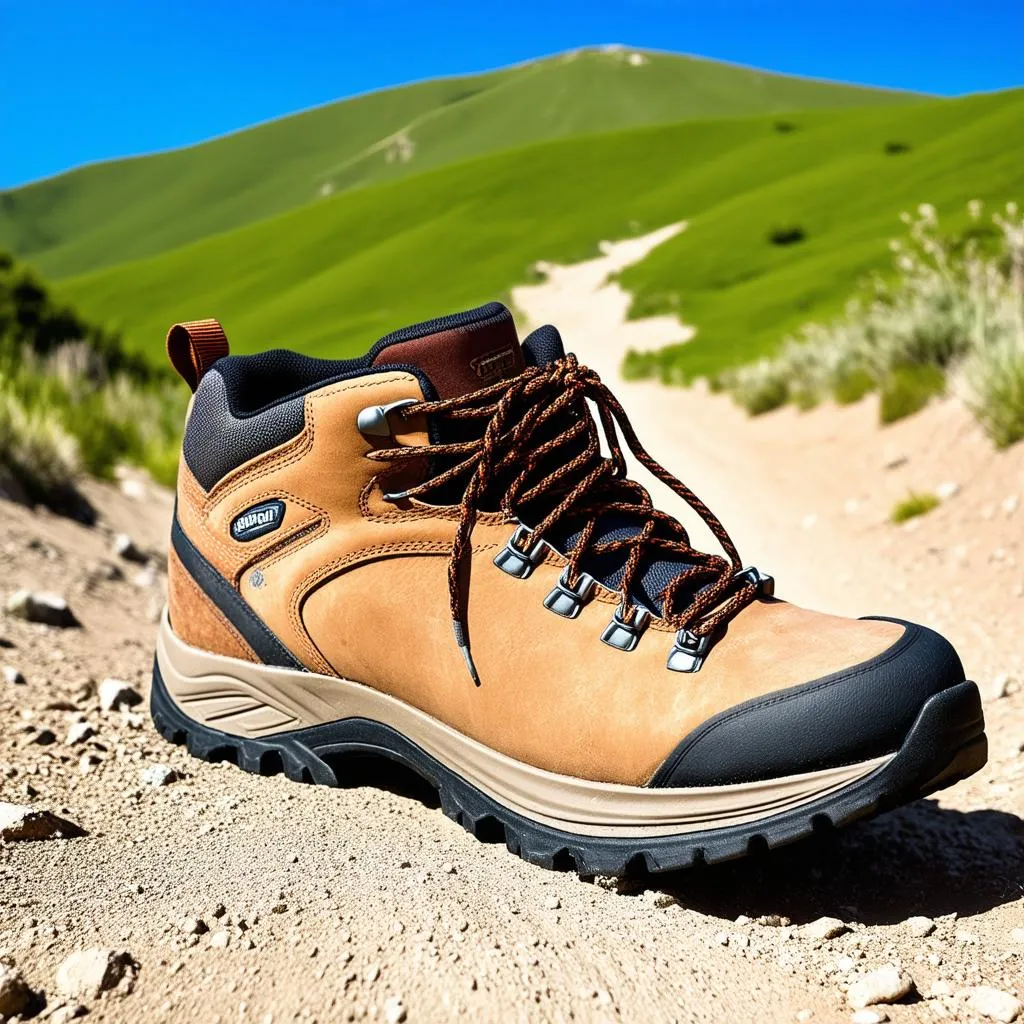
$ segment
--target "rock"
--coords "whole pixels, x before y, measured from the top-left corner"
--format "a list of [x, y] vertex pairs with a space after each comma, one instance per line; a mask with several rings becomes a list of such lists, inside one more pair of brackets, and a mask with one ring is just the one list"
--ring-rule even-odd
[[551, 910], [557, 910], [561, 908], [560, 898], [556, 895], [552, 894], [545, 899], [545, 908]]
[[1011, 929], [1011, 940], [1017, 943], [1024, 944], [1024, 927]]
[[47, 811], [9, 803], [0, 802], [0, 839], [6, 842], [43, 840], [61, 837], [66, 838], [83, 835], [83, 830], [78, 826]]
[[847, 996], [849, 1005], [856, 1010], [880, 1003], [894, 1003], [914, 991], [914, 984], [909, 975], [895, 967], [890, 966], [873, 971], [852, 982], [848, 990]]
[[832, 917], [823, 917], [804, 926], [800, 933], [805, 937], [820, 940], [826, 940], [835, 938], [849, 931], [848, 926], [840, 920]]
[[762, 926], [779, 928], [789, 926], [791, 922], [790, 918], [781, 915], [773, 914], [759, 916], [756, 920], [757, 924]]
[[15, 968], [0, 962], [0, 1018], [14, 1017], [27, 1007], [32, 998], [33, 994], [21, 975]]
[[653, 906], [657, 909], [666, 909], [678, 904], [678, 900], [670, 894], [666, 893], [657, 893], [653, 899]]
[[106, 678], [99, 686], [99, 704], [104, 711], [118, 710], [139, 704], [142, 699], [139, 693], [126, 682], [112, 678]]
[[47, 1019], [50, 1024], [66, 1024], [70, 1021], [83, 1016], [87, 1014], [87, 1008], [78, 1004], [67, 1004], [56, 1007]]
[[930, 918], [923, 916], [915, 916], [907, 919], [904, 923], [904, 927], [911, 936], [917, 938], [923, 938], [928, 936], [935, 931], [935, 922]]
[[135, 965], [129, 953], [105, 949], [93, 948], [75, 952], [66, 958], [57, 969], [56, 984], [59, 991], [68, 998], [75, 999], [80, 998], [95, 999], [103, 992], [114, 988], [127, 980], [129, 985], [134, 978]]
[[120, 533], [114, 536], [112, 544], [112, 550], [115, 555], [123, 560], [139, 564], [144, 564], [148, 561], [148, 557], [144, 551], [136, 545], [132, 538], [128, 534]]
[[374, 984], [380, 976], [380, 968], [377, 964], [373, 964], [365, 971], [365, 979], [368, 984]]
[[852, 1014], [851, 1019], [852, 1024], [882, 1024], [889, 1019], [887, 1014], [883, 1011], [870, 1008], [858, 1009]]
[[402, 1000], [399, 996], [392, 996], [385, 1000], [384, 1007], [384, 1013], [387, 1024], [401, 1024], [406, 1020], [407, 1012]]
[[948, 500], [954, 497], [959, 493], [961, 488], [959, 484], [953, 481], [947, 481], [940, 484], [936, 487], [935, 493], [938, 498], [943, 501]]
[[181, 931], [187, 935], [200, 935], [208, 932], [208, 927], [202, 919], [194, 918], [184, 918], [179, 926]]
[[95, 735], [95, 730], [86, 722], [75, 722], [70, 727], [65, 741], [66, 745], [77, 745], [85, 741]]
[[63, 628], [75, 627], [80, 625], [64, 598], [52, 593], [34, 593], [22, 588], [11, 595], [6, 604], [6, 610], [9, 615], [29, 622], [38, 623]]
[[983, 695], [989, 700], [999, 700], [1010, 695], [1012, 687], [1012, 681], [1008, 672], [1002, 672], [995, 675]]
[[1015, 495], [1010, 495], [1000, 504], [1004, 512], [1007, 516], [1012, 516], [1017, 510], [1021, 500]]
[[127, 497], [133, 500], [140, 501], [146, 500], [147, 496], [147, 489], [142, 481], [134, 478], [121, 479], [120, 486], [121, 492]]
[[227, 931], [221, 930], [211, 935], [210, 944], [211, 948], [225, 949], [229, 946], [230, 940], [230, 936]]
[[47, 746], [56, 742], [56, 734], [50, 729], [44, 728], [37, 731], [29, 742], [36, 745]]
[[4, 666], [2, 672], [4, 680], [7, 684], [14, 685], [27, 685], [27, 680], [21, 671], [11, 666]]
[[160, 787], [168, 785], [177, 780], [178, 776], [174, 769], [167, 765], [161, 764], [157, 764], [144, 769], [141, 774], [142, 781], [146, 784], [155, 787]]
[[1024, 1009], [1024, 1005], [1014, 996], [1009, 993], [987, 986], [980, 986], [967, 990], [967, 1003], [970, 1008], [985, 1017], [1006, 1024], [1011, 1024], [1018, 1019]]

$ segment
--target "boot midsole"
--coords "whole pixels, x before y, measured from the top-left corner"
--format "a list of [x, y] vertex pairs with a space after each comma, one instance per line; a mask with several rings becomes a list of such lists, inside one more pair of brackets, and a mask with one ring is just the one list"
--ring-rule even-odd
[[389, 726], [500, 804], [531, 820], [573, 833], [598, 836], [674, 835], [752, 823], [808, 804], [858, 781], [890, 762], [892, 754], [848, 765], [763, 781], [698, 788], [648, 788], [590, 781], [542, 770], [493, 750], [394, 697], [350, 680], [249, 662], [199, 650], [184, 643], [173, 633], [165, 610], [157, 639], [157, 662], [167, 693], [181, 712], [202, 726], [234, 736], [266, 742], [304, 728], [351, 719], [370, 720]]

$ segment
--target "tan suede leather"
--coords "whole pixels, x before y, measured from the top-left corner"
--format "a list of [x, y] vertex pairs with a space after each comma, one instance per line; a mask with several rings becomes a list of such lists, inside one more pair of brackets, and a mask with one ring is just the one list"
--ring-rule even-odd
[[[232, 472], [206, 496], [184, 465], [179, 480], [179, 519], [184, 530], [208, 560], [230, 581], [293, 654], [314, 671], [342, 676], [392, 694], [489, 746], [537, 767], [590, 780], [640, 785], [646, 782], [683, 736], [710, 716], [742, 701], [847, 668], [881, 653], [899, 639], [904, 627], [887, 622], [850, 620], [809, 612], [780, 601], [759, 601], [737, 616], [698, 674], [669, 672], [665, 662], [674, 634], [658, 620], [628, 655], [599, 642], [617, 599], [601, 591], [576, 620], [564, 620], [541, 605], [561, 569], [553, 556], [524, 581], [497, 570], [491, 559], [513, 530], [499, 515], [481, 515], [473, 537], [468, 608], [469, 634], [482, 685], [475, 687], [453, 640], [445, 570], [457, 521], [455, 509], [436, 509], [411, 500], [401, 507], [382, 501], [381, 490], [396, 490], [392, 468], [364, 457], [373, 445], [355, 427], [362, 408], [422, 396], [414, 375], [391, 371], [334, 384], [306, 396], [306, 425], [300, 436]], [[286, 503], [284, 526], [257, 541], [237, 542], [230, 535], [230, 524], [240, 512], [272, 496]], [[401, 441], [423, 443], [414, 430]]]
[[168, 568], [168, 602], [169, 616], [175, 633], [188, 644], [204, 651], [254, 662], [259, 661], [249, 646], [223, 614], [205, 595], [184, 568], [173, 550], [169, 553]]

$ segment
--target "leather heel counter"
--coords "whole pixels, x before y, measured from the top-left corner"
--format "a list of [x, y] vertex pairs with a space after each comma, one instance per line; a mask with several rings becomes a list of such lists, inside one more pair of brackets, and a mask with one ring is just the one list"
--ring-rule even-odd
[[173, 548], [169, 554], [168, 571], [168, 600], [170, 624], [175, 634], [187, 644], [205, 651], [253, 662], [259, 661], [251, 648], [232, 624], [204, 593], [185, 568]]

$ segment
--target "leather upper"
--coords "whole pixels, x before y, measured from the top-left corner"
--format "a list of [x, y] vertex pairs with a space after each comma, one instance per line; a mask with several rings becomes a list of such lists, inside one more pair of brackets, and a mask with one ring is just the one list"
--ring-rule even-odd
[[[510, 577], [491, 562], [514, 528], [495, 513], [479, 516], [469, 573], [468, 626], [482, 686], [474, 687], [452, 637], [446, 573], [457, 512], [412, 501], [392, 505], [381, 496], [408, 483], [365, 453], [395, 440], [365, 438], [355, 426], [360, 410], [423, 394], [415, 374], [387, 370], [329, 384], [304, 396], [304, 426], [293, 438], [239, 465], [206, 491], [183, 461], [179, 473], [177, 517], [185, 534], [208, 565], [228, 582], [296, 661], [316, 672], [343, 676], [399, 697], [494, 749], [543, 769], [597, 781], [639, 785], [725, 777], [723, 764], [736, 762], [729, 777], [757, 770], [759, 756], [774, 766], [789, 763], [777, 752], [817, 741], [799, 730], [822, 732], [814, 763], [833, 739], [848, 754], [857, 744], [840, 736], [844, 715], [853, 734], [871, 733], [893, 707], [901, 724], [923, 692], [917, 682], [920, 666], [899, 650], [925, 650], [933, 641], [908, 640], [905, 624], [880, 620], [853, 620], [813, 613], [778, 600], [758, 600], [735, 617], [698, 674], [680, 674], [665, 667], [674, 632], [657, 618], [631, 654], [599, 642], [619, 597], [601, 588], [574, 621], [562, 618], [542, 606], [565, 561], [551, 554], [526, 581]], [[280, 528], [255, 540], [237, 541], [230, 524], [248, 508], [274, 498], [286, 506]], [[427, 445], [426, 423], [413, 423], [398, 443]], [[825, 730], [814, 708], [819, 701], [831, 706]], [[862, 680], [855, 686], [814, 683], [837, 677]], [[875, 659], [890, 667], [878, 675], [863, 666]], [[179, 622], [172, 591], [171, 624]], [[884, 733], [888, 743], [903, 724]], [[210, 616], [205, 636], [216, 637]]]

